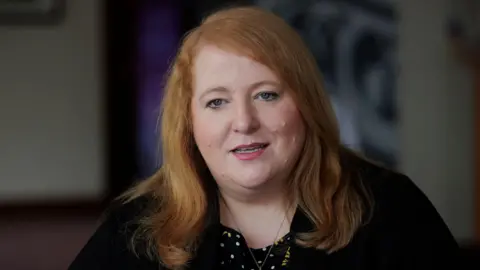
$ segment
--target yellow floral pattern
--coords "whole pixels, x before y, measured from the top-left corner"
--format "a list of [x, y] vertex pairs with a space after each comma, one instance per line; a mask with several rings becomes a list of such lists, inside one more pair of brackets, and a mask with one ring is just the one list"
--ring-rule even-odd
[[290, 258], [290, 246], [289, 246], [284, 256], [284, 258], [282, 262], [282, 266], [287, 266]]
[[[219, 245], [220, 250], [219, 263], [219, 269], [237, 269], [242, 270], [247, 269], [254, 269], [256, 267], [252, 259], [249, 255], [248, 247], [242, 235], [237, 231], [227, 227], [223, 227], [221, 231], [221, 239]], [[293, 235], [290, 233], [273, 242], [273, 248], [270, 253], [269, 247], [254, 249], [249, 250], [254, 253], [254, 258], [258, 259], [257, 263], [262, 264], [263, 260], [267, 259], [264, 269], [273, 269], [275, 270], [288, 269], [290, 262], [290, 258], [291, 254], [290, 245], [293, 241]]]

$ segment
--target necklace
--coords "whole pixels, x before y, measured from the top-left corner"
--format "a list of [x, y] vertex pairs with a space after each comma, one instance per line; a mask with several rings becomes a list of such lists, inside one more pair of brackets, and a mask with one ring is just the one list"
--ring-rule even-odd
[[[275, 242], [278, 238], [281, 229], [287, 217], [286, 213], [279, 227], [272, 245], [270, 247], [263, 261], [262, 261], [257, 261], [257, 260], [253, 253], [251, 249], [247, 245], [247, 248], [254, 262], [258, 269], [258, 270], [262, 270], [263, 267], [268, 259], [273, 247], [275, 246]], [[236, 227], [240, 234], [244, 235], [243, 234], [235, 219], [235, 218], [230, 209], [226, 203], [224, 198], [222, 197], [224, 196], [220, 196], [222, 199]], [[259, 262], [262, 264], [260, 265], [259, 266]]]

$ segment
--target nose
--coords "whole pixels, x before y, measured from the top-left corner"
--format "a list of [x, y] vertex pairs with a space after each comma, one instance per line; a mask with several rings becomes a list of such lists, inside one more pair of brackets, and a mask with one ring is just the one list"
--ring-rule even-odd
[[250, 104], [238, 104], [235, 109], [234, 120], [233, 118], [232, 125], [233, 131], [239, 133], [244, 133], [246, 134], [255, 132], [260, 127], [260, 123], [257, 116], [257, 112], [254, 107]]

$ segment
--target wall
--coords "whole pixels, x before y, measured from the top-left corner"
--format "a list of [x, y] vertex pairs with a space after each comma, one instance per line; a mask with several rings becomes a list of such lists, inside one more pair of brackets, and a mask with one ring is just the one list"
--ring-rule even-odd
[[458, 62], [452, 55], [447, 44], [445, 29], [445, 24], [449, 9], [447, 0], [404, 0], [398, 2], [400, 15], [399, 34], [399, 58], [401, 68], [398, 93], [400, 101], [401, 121], [400, 131], [401, 145], [401, 167], [420, 187], [427, 194], [447, 223], [456, 237], [460, 240], [470, 239], [473, 235], [473, 200], [474, 196], [473, 127], [474, 106], [473, 87], [469, 71]]
[[23, 199], [66, 198], [72, 199], [97, 196], [104, 190], [104, 158], [102, 81], [100, 23], [100, 1], [92, 0], [67, 1], [67, 19], [62, 25], [39, 27], [22, 27], [0, 26], [0, 201], [6, 201]]

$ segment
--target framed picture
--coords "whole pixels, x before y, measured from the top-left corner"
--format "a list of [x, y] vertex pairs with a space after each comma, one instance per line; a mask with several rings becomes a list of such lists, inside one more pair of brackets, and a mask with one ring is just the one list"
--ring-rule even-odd
[[63, 19], [65, 12], [65, 0], [0, 0], [0, 25], [45, 24], [54, 24], [58, 23]]

